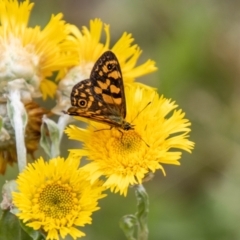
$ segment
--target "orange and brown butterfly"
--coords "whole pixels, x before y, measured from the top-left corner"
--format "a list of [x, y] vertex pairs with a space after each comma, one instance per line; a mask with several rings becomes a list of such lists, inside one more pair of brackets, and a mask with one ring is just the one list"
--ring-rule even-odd
[[133, 125], [125, 120], [126, 114], [126, 102], [125, 97], [123, 80], [120, 66], [117, 58], [114, 53], [110, 51], [105, 51], [102, 55], [97, 61], [94, 66], [92, 70], [90, 75], [90, 79], [87, 79], [80, 82], [73, 87], [70, 98], [72, 107], [63, 113], [71, 115], [83, 117], [98, 122], [104, 123], [110, 125], [112, 129], [112, 127], [120, 128], [124, 130], [128, 130], [133, 129]]

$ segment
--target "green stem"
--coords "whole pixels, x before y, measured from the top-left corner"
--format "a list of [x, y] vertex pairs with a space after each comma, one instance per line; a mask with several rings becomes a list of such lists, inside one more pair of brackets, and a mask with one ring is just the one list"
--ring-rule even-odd
[[137, 240], [147, 240], [149, 231], [148, 230], [148, 222], [149, 204], [149, 200], [148, 195], [143, 185], [137, 185], [136, 188], [135, 195], [136, 193], [137, 203], [137, 211], [136, 215], [138, 222], [137, 236]]
[[[148, 194], [147, 194], [143, 185], [135, 185], [135, 191], [137, 202], [137, 212], [134, 214], [124, 215], [120, 221], [120, 226], [122, 229], [125, 235], [128, 240], [147, 240], [148, 238], [148, 228], [147, 221], [149, 209], [149, 203]], [[137, 235], [136, 237], [135, 239], [135, 235]]]
[[16, 89], [11, 89], [9, 92], [9, 100], [10, 100], [8, 104], [8, 112], [11, 122], [12, 125], [15, 131], [16, 145], [17, 154], [19, 171], [22, 172], [25, 167], [26, 167], [27, 163], [27, 158], [24, 135], [25, 137], [25, 129], [27, 122], [27, 116], [24, 105], [21, 101], [21, 99], [20, 92]]

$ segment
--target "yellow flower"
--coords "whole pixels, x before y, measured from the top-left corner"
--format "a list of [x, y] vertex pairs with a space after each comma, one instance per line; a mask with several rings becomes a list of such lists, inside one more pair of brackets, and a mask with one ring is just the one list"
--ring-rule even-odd
[[105, 196], [101, 193], [104, 189], [98, 181], [92, 186], [87, 179], [88, 174], [78, 169], [79, 161], [71, 157], [69, 157], [65, 162], [63, 158], [58, 157], [46, 162], [41, 158], [34, 163], [29, 165], [19, 176], [17, 180], [18, 192], [13, 192], [13, 202], [20, 212], [16, 214], [27, 226], [31, 227], [35, 230], [40, 230], [45, 232], [48, 240], [54, 240], [63, 239], [69, 234], [74, 239], [76, 239], [85, 235], [85, 234], [77, 228], [91, 223], [91, 218], [92, 212], [98, 210], [98, 200]]
[[[78, 47], [79, 61], [79, 65], [86, 69], [85, 66], [91, 66], [90, 70], [93, 65], [97, 60], [105, 51], [110, 50], [114, 52], [118, 58], [121, 68], [123, 76], [125, 83], [132, 82], [134, 81], [136, 77], [142, 76], [157, 70], [156, 66], [154, 61], [150, 60], [139, 66], [135, 67], [136, 63], [142, 52], [137, 44], [132, 45], [133, 39], [131, 34], [124, 32], [120, 39], [118, 40], [112, 48], [110, 48], [110, 28], [108, 24], [104, 24], [104, 31], [106, 35], [105, 43], [101, 43], [100, 41], [102, 37], [103, 22], [100, 19], [90, 20], [90, 29], [84, 26], [80, 32], [78, 28], [73, 25], [69, 25], [69, 29], [72, 33], [75, 38], [74, 39]], [[89, 77], [90, 73], [89, 71], [86, 77]], [[89, 69], [89, 67], [86, 68]]]
[[194, 145], [194, 143], [188, 140], [191, 122], [184, 118], [185, 114], [179, 108], [177, 111], [177, 105], [170, 100], [158, 95], [156, 91], [138, 86], [134, 85], [125, 88], [127, 104], [127, 114], [126, 121], [135, 125], [135, 129], [126, 131], [114, 128], [108, 130], [109, 126], [91, 121], [86, 130], [72, 125], [65, 130], [69, 138], [83, 142], [83, 149], [69, 150], [77, 157], [85, 156], [92, 161], [82, 168], [90, 173], [91, 181], [95, 181], [101, 176], [105, 176], [106, 180], [103, 185], [115, 192], [126, 195], [129, 185], [136, 184], [141, 184], [144, 178], [148, 172], [154, 172], [158, 169], [162, 170], [165, 176], [165, 173], [162, 164], [171, 164], [180, 165], [179, 160], [181, 157], [181, 149], [190, 152]]
[[69, 34], [67, 29], [67, 25], [62, 19], [62, 14], [60, 13], [55, 16], [53, 14], [48, 24], [42, 29], [38, 26], [33, 27], [28, 27], [28, 23], [33, 4], [26, 0], [22, 2], [18, 2], [17, 0], [0, 0], [0, 56], [1, 60], [0, 67], [0, 80], [1, 86], [0, 94], [2, 93], [3, 87], [8, 83], [6, 82], [20, 78], [25, 79], [27, 83], [31, 86], [33, 94], [38, 97], [41, 91], [44, 99], [48, 96], [53, 97], [57, 86], [47, 78], [52, 76], [53, 72], [59, 70], [64, 67], [68, 67], [76, 64], [77, 58], [67, 53], [72, 50], [72, 44], [71, 40], [68, 40]]
[[[53, 109], [54, 113], [58, 114], [70, 107], [70, 98], [69, 98], [73, 86], [82, 80], [89, 78], [93, 66], [98, 59], [105, 51], [110, 50], [115, 53], [120, 64], [123, 78], [125, 85], [130, 84], [138, 77], [151, 73], [157, 70], [154, 60], [149, 60], [140, 65], [136, 66], [136, 64], [142, 52], [137, 44], [132, 45], [133, 41], [132, 35], [125, 32], [112, 48], [110, 48], [110, 25], [104, 24], [100, 19], [90, 20], [90, 29], [84, 26], [81, 32], [75, 25], [68, 25], [69, 30], [72, 34], [71, 40], [75, 43], [75, 47], [78, 52], [79, 61], [77, 66], [70, 69], [67, 73], [62, 71], [58, 76], [58, 78], [62, 78], [63, 74], [66, 74], [60, 82], [58, 86], [57, 97], [58, 99], [57, 106]], [[100, 42], [102, 38], [103, 28], [106, 35], [105, 43]]]

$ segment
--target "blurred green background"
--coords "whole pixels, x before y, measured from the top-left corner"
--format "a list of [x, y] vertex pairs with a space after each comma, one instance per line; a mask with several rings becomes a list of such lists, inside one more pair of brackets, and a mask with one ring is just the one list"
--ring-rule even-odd
[[[158, 92], [168, 98], [175, 100], [186, 113], [186, 117], [192, 122], [192, 130], [190, 139], [195, 142], [196, 146], [192, 154], [183, 153], [180, 167], [164, 165], [168, 176], [164, 177], [159, 171], [153, 180], [145, 184], [150, 197], [149, 229], [150, 233], [149, 240], [240, 240], [240, 123], [240, 13], [240, 1], [235, 0], [229, 1], [218, 0], [195, 1], [181, 0], [177, 1], [157, 0], [123, 0], [119, 1], [105, 0], [37, 0], [31, 16], [31, 24], [47, 24], [52, 13], [63, 12], [65, 20], [80, 27], [84, 25], [88, 27], [90, 19], [99, 18], [104, 22], [110, 24], [111, 34], [111, 46], [117, 41], [124, 31], [132, 33], [136, 43], [140, 46], [143, 52], [140, 63], [150, 58], [156, 61], [159, 71], [137, 80], [158, 88]], [[126, 214], [135, 212], [136, 204], [133, 189], [130, 189], [127, 198], [109, 193], [108, 197], [100, 201], [101, 210], [93, 214], [93, 224], [83, 228], [88, 235], [81, 239], [88, 240], [92, 239], [103, 240], [121, 240], [126, 239], [118, 226], [119, 219]], [[0, 176], [1, 186], [4, 180], [14, 178], [13, 168], [9, 168], [6, 176]]]

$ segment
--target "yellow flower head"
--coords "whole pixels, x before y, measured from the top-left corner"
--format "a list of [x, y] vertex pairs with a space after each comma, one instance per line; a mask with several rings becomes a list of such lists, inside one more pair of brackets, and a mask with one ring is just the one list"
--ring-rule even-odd
[[101, 193], [103, 189], [100, 182], [96, 182], [94, 185], [90, 185], [89, 181], [87, 181], [88, 174], [78, 169], [79, 162], [70, 157], [65, 162], [63, 158], [58, 157], [46, 162], [41, 158], [34, 163], [29, 165], [19, 176], [17, 180], [18, 192], [13, 192], [13, 202], [20, 212], [16, 214], [26, 225], [36, 230], [40, 230], [47, 234], [47, 240], [54, 240], [63, 239], [69, 234], [74, 239], [76, 239], [85, 235], [85, 234], [77, 228], [91, 223], [91, 218], [92, 212], [98, 210], [98, 200], [105, 196]]
[[33, 94], [37, 97], [41, 91], [44, 99], [48, 96], [54, 96], [56, 88], [55, 84], [46, 78], [53, 76], [52, 75], [53, 71], [57, 71], [62, 68], [71, 66], [76, 63], [77, 58], [66, 53], [70, 51], [72, 45], [71, 41], [67, 39], [69, 35], [66, 24], [62, 19], [62, 14], [52, 15], [52, 16], [48, 24], [42, 30], [39, 26], [31, 27], [27, 27], [33, 4], [26, 0], [22, 2], [18, 2], [17, 0], [0, 0], [0, 56], [1, 60], [0, 67], [0, 80], [1, 86], [0, 95], [2, 92], [3, 88], [7, 83], [9, 81], [22, 78], [29, 84], [32, 89]]
[[[149, 60], [145, 63], [135, 68], [136, 63], [142, 52], [137, 44], [132, 45], [133, 41], [132, 35], [125, 32], [110, 50], [110, 30], [109, 25], [105, 24], [99, 19], [95, 19], [90, 21], [90, 29], [84, 26], [80, 32], [74, 25], [69, 25], [69, 31], [71, 31], [74, 37], [73, 41], [75, 41], [78, 47], [79, 61], [79, 65], [88, 70], [89, 68], [86, 68], [86, 65], [90, 65], [90, 70], [96, 61], [105, 51], [109, 50], [113, 52], [117, 55], [119, 62], [121, 66], [123, 76], [125, 83], [132, 82], [138, 77], [152, 72], [158, 70], [155, 66], [155, 61]], [[105, 43], [101, 43], [103, 28], [106, 35]], [[89, 71], [85, 77], [89, 77]]]
[[[90, 29], [84, 26], [81, 32], [75, 25], [68, 25], [69, 31], [73, 34], [71, 39], [75, 44], [75, 48], [78, 53], [79, 62], [78, 65], [70, 69], [65, 76], [60, 82], [58, 86], [58, 102], [53, 111], [56, 113], [60, 113], [65, 110], [70, 106], [70, 101], [69, 97], [73, 86], [82, 80], [89, 78], [91, 70], [98, 59], [105, 51], [110, 50], [115, 53], [120, 64], [123, 78], [125, 85], [133, 82], [136, 78], [153, 72], [157, 70], [154, 61], [150, 60], [136, 67], [136, 64], [142, 52], [137, 44], [132, 45], [133, 41], [132, 35], [125, 32], [112, 48], [110, 48], [110, 25], [104, 24], [100, 19], [90, 20]], [[106, 37], [105, 43], [101, 42], [103, 31], [104, 30]], [[59, 78], [63, 77], [63, 72], [61, 72], [58, 77]]]
[[93, 182], [101, 176], [107, 177], [104, 185], [114, 191], [126, 195], [129, 185], [136, 184], [141, 184], [145, 176], [149, 172], [154, 172], [160, 168], [165, 175], [162, 163], [180, 165], [179, 160], [181, 156], [181, 149], [190, 152], [194, 145], [194, 143], [188, 140], [188, 135], [190, 131], [190, 122], [184, 118], [184, 113], [179, 108], [177, 111], [177, 105], [170, 100], [158, 95], [156, 91], [131, 84], [133, 85], [126, 87], [125, 91], [127, 103], [127, 114], [126, 121], [134, 124], [134, 130], [123, 131], [125, 130], [115, 128], [109, 129], [109, 126], [91, 121], [86, 130], [72, 125], [65, 130], [70, 138], [83, 142], [83, 149], [71, 150], [71, 153], [78, 157], [85, 156], [92, 161], [82, 168], [88, 171]]

